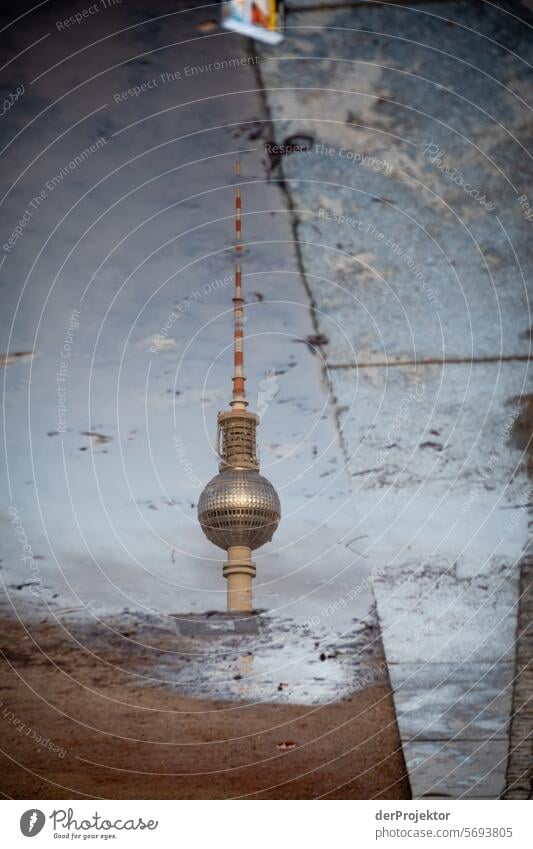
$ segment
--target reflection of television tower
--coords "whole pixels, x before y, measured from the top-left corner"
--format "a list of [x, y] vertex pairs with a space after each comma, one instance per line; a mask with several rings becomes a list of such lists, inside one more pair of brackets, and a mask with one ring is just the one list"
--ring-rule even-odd
[[[252, 580], [256, 573], [255, 565], [251, 559], [251, 551], [270, 541], [280, 521], [280, 505], [278, 495], [269, 481], [260, 474], [256, 446], [256, 430], [260, 418], [246, 409], [243, 342], [243, 321], [244, 305], [241, 268], [238, 260], [235, 265], [234, 316], [234, 368], [231, 410], [218, 413], [217, 451], [220, 458], [219, 473], [204, 488], [198, 504], [198, 518], [204, 533], [211, 542], [228, 551], [222, 572], [227, 579], [227, 605], [229, 611], [252, 612]], [[236, 253], [241, 254], [241, 199], [239, 187], [236, 187]], [[240, 162], [236, 163], [236, 176], [240, 177]]]

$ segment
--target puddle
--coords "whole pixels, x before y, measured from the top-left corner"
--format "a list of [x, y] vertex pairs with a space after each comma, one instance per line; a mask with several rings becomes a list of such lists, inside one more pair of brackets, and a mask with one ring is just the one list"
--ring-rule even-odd
[[386, 672], [376, 628], [371, 625], [340, 639], [331, 629], [323, 628], [312, 632], [291, 620], [273, 621], [260, 616], [236, 619], [226, 617], [178, 617], [176, 627], [179, 634], [190, 637], [186, 664], [177, 663], [170, 658], [159, 664], [153, 674], [181, 694], [207, 699], [233, 700], [247, 703], [270, 702], [301, 704], [322, 704], [346, 698], [361, 688], [385, 679]]

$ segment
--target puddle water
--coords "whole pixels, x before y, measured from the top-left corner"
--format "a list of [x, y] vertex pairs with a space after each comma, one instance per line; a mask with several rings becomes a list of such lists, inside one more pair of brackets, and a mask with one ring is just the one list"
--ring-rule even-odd
[[327, 628], [310, 630], [290, 620], [272, 622], [263, 618], [233, 620], [229, 617], [210, 620], [183, 617], [177, 620], [177, 631], [184, 637], [188, 635], [186, 662], [177, 664], [170, 658], [160, 663], [155, 672], [157, 678], [181, 694], [207, 699], [223, 699], [254, 703], [263, 701], [302, 704], [320, 704], [345, 698], [361, 688], [386, 679], [386, 670], [375, 623], [360, 623], [342, 640]]

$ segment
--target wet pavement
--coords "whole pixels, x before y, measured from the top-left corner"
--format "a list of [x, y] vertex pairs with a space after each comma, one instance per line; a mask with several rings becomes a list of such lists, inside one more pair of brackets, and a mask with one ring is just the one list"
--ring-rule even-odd
[[175, 617], [176, 630], [181, 637], [188, 637], [187, 665], [175, 672], [172, 663], [159, 666], [156, 675], [181, 693], [203, 696], [207, 698], [231, 699], [246, 703], [271, 702], [302, 704], [322, 704], [348, 697], [366, 686], [387, 681], [387, 667], [382, 653], [378, 627], [374, 616], [366, 621], [353, 620], [344, 636], [324, 627], [298, 624], [291, 620], [264, 615], [236, 619], [231, 615], [212, 614], [206, 617]]
[[459, 3], [429, 3], [410, 8], [367, 5], [291, 13], [285, 55], [265, 48], [260, 69], [278, 145], [293, 137], [312, 137], [308, 151], [285, 154], [281, 164], [295, 214], [305, 277], [315, 308], [316, 332], [328, 337], [324, 352], [355, 497], [358, 532], [366, 535], [360, 547], [372, 564], [377, 609], [414, 796], [496, 797], [504, 791], [515, 666], [519, 564], [527, 540], [530, 491], [523, 452], [528, 440], [516, 441], [515, 430], [530, 383], [528, 366], [531, 339], [528, 293], [533, 261], [525, 200], [531, 184], [531, 128], [525, 103], [532, 94], [526, 60], [531, 61], [531, 38], [515, 7], [482, 7]]
[[[469, 3], [430, 3], [413, 8], [369, 5], [291, 13], [285, 42], [275, 50], [261, 48], [210, 25], [211, 12], [190, 12], [169, 3], [167, 18], [148, 23], [139, 3], [108, 10], [108, 39], [94, 18], [59, 33], [53, 11], [42, 8], [28, 22], [24, 44], [46, 37], [4, 71], [9, 91], [24, 81], [25, 95], [9, 110], [5, 157], [14, 182], [2, 204], [13, 242], [2, 254], [2, 333], [13, 359], [6, 362], [6, 481], [2, 516], [5, 551], [1, 574], [10, 605], [21, 611], [36, 600], [40, 613], [98, 620], [130, 611], [154, 618], [190, 642], [193, 658], [184, 666], [167, 658], [156, 665], [156, 678], [187, 694], [243, 700], [325, 704], [382, 675], [385, 656], [414, 797], [498, 797], [505, 787], [518, 599], [518, 564], [526, 542], [529, 486], [514, 429], [527, 386], [531, 333], [527, 288], [532, 264], [525, 200], [532, 179], [524, 105], [530, 92], [525, 63], [532, 46], [518, 17], [485, 5], [482, 19]], [[216, 416], [229, 399], [234, 159], [243, 159], [244, 282], [247, 295], [246, 354], [250, 408], [260, 412], [261, 469], [279, 491], [284, 518], [273, 542], [256, 553], [255, 606], [263, 613], [252, 623], [232, 625], [217, 613], [225, 604], [222, 555], [205, 540], [195, 520], [199, 491], [217, 469], [213, 446]], [[305, 138], [310, 150], [272, 159], [264, 145]]]

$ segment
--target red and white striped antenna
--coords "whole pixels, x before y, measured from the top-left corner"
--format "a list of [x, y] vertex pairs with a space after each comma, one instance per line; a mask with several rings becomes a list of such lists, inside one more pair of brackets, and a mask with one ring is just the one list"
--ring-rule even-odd
[[[232, 399], [230, 403], [233, 410], [245, 410], [248, 405], [245, 394], [244, 357], [243, 337], [244, 301], [242, 294], [242, 275], [240, 262], [237, 260], [235, 264], [235, 285], [233, 301], [234, 307], [233, 313], [234, 317], [234, 366]], [[242, 250], [241, 237], [242, 232], [241, 221], [241, 207], [242, 209], [240, 187], [236, 185], [235, 204], [235, 237], [236, 241], [235, 248], [237, 256], [240, 256]], [[239, 178], [241, 174], [240, 160], [236, 160], [236, 177]]]

